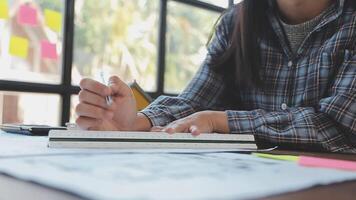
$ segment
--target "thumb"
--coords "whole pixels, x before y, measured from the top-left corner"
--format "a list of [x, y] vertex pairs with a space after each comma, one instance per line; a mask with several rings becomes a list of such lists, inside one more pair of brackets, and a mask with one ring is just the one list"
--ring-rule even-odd
[[117, 76], [112, 76], [109, 78], [109, 82], [108, 84], [111, 90], [112, 90], [112, 94], [117, 94], [123, 96], [128, 96], [132, 95], [132, 92], [129, 86], [124, 82]]

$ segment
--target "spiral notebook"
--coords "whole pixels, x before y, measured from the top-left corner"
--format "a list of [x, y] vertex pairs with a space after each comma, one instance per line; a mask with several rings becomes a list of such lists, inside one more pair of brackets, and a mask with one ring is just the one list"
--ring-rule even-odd
[[181, 133], [171, 134], [160, 132], [133, 132], [111, 131], [95, 131], [73, 130], [51, 130], [49, 134], [49, 139], [48, 146], [51, 148], [108, 148], [131, 149], [151, 148], [178, 149], [248, 149], [253, 150], [257, 149], [254, 136], [250, 134], [219, 134], [215, 133], [211, 134], [201, 134], [197, 136], [194, 136], [188, 133]]

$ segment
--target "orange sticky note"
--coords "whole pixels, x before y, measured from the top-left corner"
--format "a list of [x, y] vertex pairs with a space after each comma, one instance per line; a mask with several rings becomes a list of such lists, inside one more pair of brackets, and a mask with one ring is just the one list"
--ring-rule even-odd
[[38, 24], [37, 19], [37, 10], [29, 5], [24, 4], [19, 7], [17, 18], [18, 23], [21, 24], [35, 26]]
[[9, 15], [8, 12], [9, 14], [9, 10], [7, 0], [0, 0], [0, 19], [7, 19]]
[[47, 26], [53, 30], [57, 32], [59, 32], [61, 31], [62, 21], [62, 14], [59, 12], [53, 10], [47, 9], [44, 10], [45, 17], [45, 21]]
[[59, 59], [58, 58], [56, 47], [56, 44], [51, 43], [48, 41], [44, 40], [42, 41], [41, 42], [41, 57], [44, 58], [55, 60]]
[[28, 54], [29, 43], [27, 39], [25, 38], [13, 36], [10, 39], [10, 45], [9, 52], [11, 55], [23, 58], [26, 58]]
[[311, 167], [331, 168], [338, 169], [354, 171], [356, 171], [356, 162], [354, 161], [348, 161], [333, 159], [320, 158], [314, 157], [304, 156], [300, 156], [299, 160], [298, 161], [299, 165]]

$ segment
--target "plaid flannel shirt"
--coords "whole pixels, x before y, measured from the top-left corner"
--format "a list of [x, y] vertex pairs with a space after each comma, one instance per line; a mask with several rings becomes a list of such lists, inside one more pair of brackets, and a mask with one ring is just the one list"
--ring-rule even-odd
[[227, 86], [222, 75], [216, 73], [212, 68], [211, 58], [222, 54], [228, 46], [237, 10], [231, 9], [225, 13], [216, 29], [214, 37], [208, 48], [208, 53], [206, 59], [193, 79], [182, 93], [176, 97], [160, 96], [152, 104], [142, 111], [150, 120], [153, 126], [164, 126], [173, 121], [203, 110], [223, 110], [227, 113], [230, 132], [242, 134], [252, 133], [259, 142], [290, 149], [319, 150], [337, 152], [349, 152], [356, 153], [356, 17], [355, 8], [351, 5], [353, 0], [339, 0], [329, 12], [325, 14], [321, 21], [305, 39], [296, 54], [292, 53], [274, 8], [270, 8], [267, 12], [270, 30], [266, 30], [266, 36], [260, 39], [262, 69], [261, 72], [262, 78], [268, 86], [262, 90], [257, 88], [241, 89], [234, 91], [239, 98], [236, 102], [235, 108], [221, 103], [227, 94], [222, 92]]

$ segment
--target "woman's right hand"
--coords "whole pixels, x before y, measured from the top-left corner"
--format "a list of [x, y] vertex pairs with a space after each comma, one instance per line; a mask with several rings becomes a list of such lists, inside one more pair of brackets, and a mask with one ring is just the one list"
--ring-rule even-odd
[[[78, 117], [76, 120], [77, 125], [82, 129], [95, 130], [120, 130], [124, 131], [135, 130], [135, 123], [143, 120], [138, 120], [138, 116], [136, 108], [136, 102], [130, 87], [116, 76], [112, 76], [109, 80], [109, 87], [103, 84], [94, 80], [86, 78], [80, 81], [81, 90], [79, 94], [79, 103], [76, 107], [76, 113]], [[112, 96], [112, 104], [108, 105], [105, 99], [108, 96]], [[148, 120], [147, 118], [145, 124]]]

